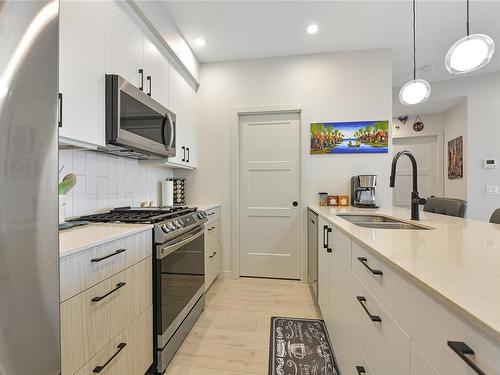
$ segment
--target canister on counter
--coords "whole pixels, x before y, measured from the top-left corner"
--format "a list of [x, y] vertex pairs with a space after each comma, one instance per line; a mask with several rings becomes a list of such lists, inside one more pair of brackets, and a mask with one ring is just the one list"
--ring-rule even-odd
[[338, 196], [334, 195], [328, 195], [328, 199], [327, 202], [328, 206], [337, 206], [338, 204]]
[[349, 196], [347, 195], [339, 195], [338, 198], [338, 205], [341, 206], [349, 206]]
[[326, 192], [320, 192], [319, 195], [319, 205], [322, 206], [327, 206], [328, 204], [328, 193]]

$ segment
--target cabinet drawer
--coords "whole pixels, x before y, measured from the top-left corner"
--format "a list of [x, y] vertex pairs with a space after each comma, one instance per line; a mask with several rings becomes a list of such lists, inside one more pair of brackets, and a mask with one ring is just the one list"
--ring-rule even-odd
[[60, 301], [64, 301], [90, 287], [136, 263], [152, 255], [152, 231], [148, 230], [113, 241], [73, 254], [60, 258]]
[[354, 337], [371, 368], [376, 374], [391, 375], [402, 375], [409, 374], [409, 349], [410, 341], [408, 337], [384, 308], [378, 303], [374, 297], [355, 275], [351, 272], [353, 293], [349, 303], [351, 313], [350, 328], [352, 330]]
[[152, 262], [151, 257], [107, 279], [61, 304], [61, 350], [63, 374], [72, 374], [77, 370], [138, 316], [152, 303]]
[[220, 216], [220, 207], [215, 207], [205, 211], [207, 215], [208, 220], [207, 225], [212, 222], [219, 220]]
[[[144, 374], [151, 364], [153, 360], [153, 348], [152, 305], [147, 310], [142, 313], [136, 320], [118, 335], [78, 371], [77, 375], [95, 375], [94, 370], [99, 366], [104, 367], [100, 373], [108, 375], [140, 375]], [[67, 375], [64, 371], [62, 374]]]
[[[339, 369], [342, 375], [374, 375], [360, 349], [359, 350], [359, 345], [354, 338], [352, 332], [344, 327], [339, 327], [337, 334], [334, 337], [334, 348]], [[364, 368], [365, 373], [361, 372]]]
[[414, 287], [394, 270], [376, 257], [353, 240], [352, 245], [352, 271], [366, 287], [392, 316], [398, 323], [404, 331], [408, 333], [410, 322], [410, 304], [407, 291], [407, 288]]
[[220, 222], [221, 221], [217, 220], [215, 221], [210, 223], [206, 223], [205, 226], [205, 247], [210, 250], [214, 248], [219, 244], [220, 240]]
[[412, 344], [410, 344], [410, 375], [440, 375], [433, 367], [418, 348], [417, 348]]
[[432, 365], [440, 374], [467, 375], [475, 374], [471, 367], [448, 345], [448, 341], [464, 343], [474, 351], [474, 355], [465, 355], [485, 373], [489, 375], [500, 375], [500, 344], [490, 338], [474, 328], [467, 322], [446, 307], [435, 301], [433, 297], [418, 288], [414, 287], [408, 291], [412, 298], [412, 324], [410, 334], [413, 344], [422, 352]]

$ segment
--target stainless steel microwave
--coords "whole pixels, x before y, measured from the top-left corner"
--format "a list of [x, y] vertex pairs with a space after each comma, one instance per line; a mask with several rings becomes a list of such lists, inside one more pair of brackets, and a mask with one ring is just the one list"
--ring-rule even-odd
[[112, 154], [135, 159], [153, 159], [171, 157], [176, 155], [176, 136], [175, 132], [176, 124], [176, 115], [156, 101], [147, 94], [117, 75], [106, 74], [105, 114], [106, 134], [106, 151]]

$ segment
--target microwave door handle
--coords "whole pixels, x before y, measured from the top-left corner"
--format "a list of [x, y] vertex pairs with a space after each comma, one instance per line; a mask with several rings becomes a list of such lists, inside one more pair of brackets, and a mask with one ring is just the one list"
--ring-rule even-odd
[[175, 129], [175, 125], [171, 117], [170, 113], [167, 113], [166, 116], [170, 125], [170, 130], [171, 128], [170, 134], [170, 138], [168, 144], [166, 144], [167, 148], [171, 148], [173, 146]]

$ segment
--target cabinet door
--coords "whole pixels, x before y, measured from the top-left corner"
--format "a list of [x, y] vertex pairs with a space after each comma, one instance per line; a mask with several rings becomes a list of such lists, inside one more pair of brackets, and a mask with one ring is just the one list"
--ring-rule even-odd
[[[106, 72], [110, 74], [115, 74], [119, 75], [130, 83], [139, 87], [143, 84], [145, 89], [147, 85], [145, 74], [143, 82], [138, 69], [143, 69], [143, 38], [144, 38], [142, 29], [138, 21], [132, 13], [125, 2], [113, 1], [109, 2], [98, 2], [99, 5], [105, 3], [108, 9], [106, 22], [108, 26], [106, 40]], [[89, 23], [86, 28], [91, 30], [93, 23]]]
[[327, 221], [322, 218], [319, 218], [318, 245], [318, 303], [323, 317], [326, 321], [330, 313], [330, 260], [331, 252], [328, 252], [328, 249], [331, 249], [328, 239], [329, 232], [328, 231], [330, 228]]
[[[168, 108], [169, 102], [169, 88], [168, 84], [169, 68], [168, 60], [164, 57], [155, 43], [153, 36], [149, 36], [146, 32], [144, 40], [144, 70], [145, 84], [144, 89], [147, 93], [151, 92], [151, 96], [162, 105]], [[149, 75], [151, 78], [150, 82], [146, 79]]]
[[69, 140], [103, 146], [105, 142], [104, 108], [105, 82], [105, 15], [102, 2], [68, 1], [60, 1], [60, 41], [59, 64], [59, 87], [63, 96], [62, 111], [62, 126], [59, 130], [59, 135]]
[[187, 165], [191, 166], [193, 168], [197, 166], [197, 142], [196, 138], [197, 136], [196, 109], [196, 92], [192, 88], [188, 86], [187, 103], [186, 112], [186, 116], [187, 124], [185, 134], [186, 142], [186, 146], [188, 151], [186, 161]]
[[185, 140], [186, 118], [186, 101], [188, 85], [183, 78], [174, 67], [170, 66], [169, 71], [169, 109], [176, 114], [176, 156], [168, 159], [169, 162], [185, 165], [186, 157], [186, 145]]

